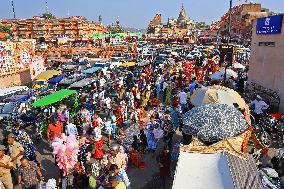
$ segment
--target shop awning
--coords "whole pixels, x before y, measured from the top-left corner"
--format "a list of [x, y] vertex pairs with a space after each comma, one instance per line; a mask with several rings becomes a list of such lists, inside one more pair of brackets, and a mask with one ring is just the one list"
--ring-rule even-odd
[[32, 95], [33, 94], [28, 94], [30, 95], [15, 95], [9, 98], [7, 98], [3, 101], [8, 102], [21, 102], [29, 99]]
[[54, 76], [61, 74], [61, 71], [53, 70], [49, 70], [45, 71], [36, 76], [34, 80], [47, 80], [53, 77]]
[[61, 90], [44, 97], [41, 99], [40, 99], [32, 104], [32, 106], [39, 107], [47, 106], [48, 105], [58, 102], [71, 95], [76, 93], [76, 91], [74, 90], [69, 90], [63, 89]]
[[127, 62], [120, 65], [122, 67], [131, 67], [136, 65], [136, 63], [134, 62]]
[[62, 74], [54, 78], [48, 80], [48, 83], [58, 83], [65, 78], [66, 74]]
[[30, 89], [26, 86], [14, 86], [12, 87], [4, 88], [0, 88], [0, 97], [13, 94], [20, 91], [26, 91]]
[[92, 74], [96, 72], [101, 70], [103, 68], [101, 67], [94, 67], [84, 70], [82, 70], [82, 73], [87, 74]]
[[98, 80], [97, 78], [86, 78], [84, 79], [74, 83], [69, 86], [70, 89], [79, 89], [91, 84]]

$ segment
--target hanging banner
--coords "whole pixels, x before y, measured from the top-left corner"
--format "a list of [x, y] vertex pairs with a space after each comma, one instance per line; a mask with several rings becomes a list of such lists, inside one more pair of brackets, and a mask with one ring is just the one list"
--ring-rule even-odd
[[46, 68], [44, 66], [44, 58], [40, 56], [35, 56], [32, 60], [31, 64], [30, 65], [30, 72], [31, 78], [33, 81], [35, 77], [44, 71], [46, 71]]
[[34, 42], [30, 40], [31, 41], [10, 42], [12, 41], [0, 41], [0, 76], [18, 73], [19, 72], [26, 69], [29, 69], [30, 65], [32, 61], [32, 57], [33, 57], [35, 53], [34, 48], [35, 50], [35, 44]]

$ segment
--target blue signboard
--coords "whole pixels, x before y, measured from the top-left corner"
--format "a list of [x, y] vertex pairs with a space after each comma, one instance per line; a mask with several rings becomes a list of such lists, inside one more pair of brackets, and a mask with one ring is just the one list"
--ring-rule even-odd
[[281, 32], [282, 22], [283, 16], [281, 15], [276, 15], [278, 16], [274, 16], [263, 18], [261, 18], [257, 19], [256, 32], [256, 34], [280, 34]]

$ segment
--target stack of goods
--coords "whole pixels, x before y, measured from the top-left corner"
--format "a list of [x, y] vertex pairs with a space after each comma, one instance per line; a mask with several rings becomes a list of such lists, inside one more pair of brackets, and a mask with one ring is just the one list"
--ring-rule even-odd
[[243, 156], [244, 149], [246, 149], [247, 138], [251, 137], [250, 136], [251, 132], [242, 113], [235, 108], [227, 105], [221, 104], [212, 104], [208, 105], [204, 105], [193, 109], [185, 114], [183, 118], [184, 127], [183, 128], [183, 132], [194, 137], [193, 142], [188, 146], [184, 146], [181, 150], [193, 152], [206, 153], [216, 153], [221, 151], [225, 151], [232, 154], [239, 156]]

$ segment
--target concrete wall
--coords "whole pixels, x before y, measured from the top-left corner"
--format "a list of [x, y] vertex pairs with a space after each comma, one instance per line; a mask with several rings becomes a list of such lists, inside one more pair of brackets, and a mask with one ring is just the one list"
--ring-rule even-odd
[[[252, 48], [250, 64], [250, 69], [248, 74], [248, 78], [249, 82], [253, 82], [258, 84], [262, 86], [273, 90], [277, 92], [280, 97], [280, 111], [284, 113], [284, 20], [283, 18], [282, 29], [282, 34], [260, 35], [256, 35], [256, 19], [253, 25], [254, 25], [252, 37]], [[259, 46], [259, 42], [275, 42], [275, 47]]]
[[16, 74], [13, 74], [0, 77], [0, 88], [3, 88], [18, 85], [26, 85], [32, 82], [30, 74], [30, 70], [28, 69], [29, 70], [22, 71]]
[[244, 4], [242, 7], [242, 12], [260, 12], [261, 10], [261, 4], [257, 3], [256, 4], [252, 3], [248, 3], [250, 4]]

